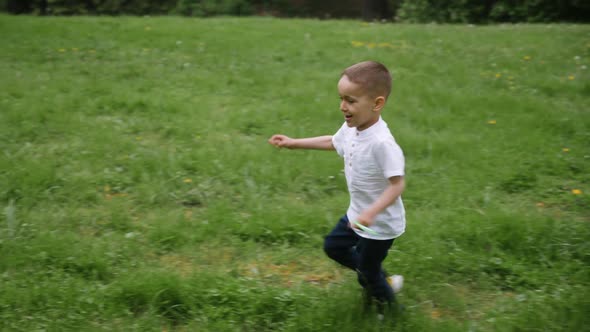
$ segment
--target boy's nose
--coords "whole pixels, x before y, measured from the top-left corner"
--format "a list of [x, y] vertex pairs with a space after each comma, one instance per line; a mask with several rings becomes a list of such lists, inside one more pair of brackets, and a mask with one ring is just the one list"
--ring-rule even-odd
[[340, 106], [341, 111], [347, 111], [346, 104], [344, 101], [341, 101]]

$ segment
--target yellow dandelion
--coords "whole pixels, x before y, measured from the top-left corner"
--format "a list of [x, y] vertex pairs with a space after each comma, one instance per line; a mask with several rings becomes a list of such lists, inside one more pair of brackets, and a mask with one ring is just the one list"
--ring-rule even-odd
[[570, 80], [574, 80], [575, 78], [575, 76], [573, 75], [569, 75], [568, 78]]
[[371, 42], [372, 43], [368, 43], [367, 46], [370, 50], [371, 49], [375, 47], [376, 45], [375, 43]]
[[562, 151], [566, 153], [570, 151], [570, 149], [568, 148], [562, 148]]
[[581, 195], [583, 192], [579, 189], [574, 189], [570, 192], [572, 192], [572, 194], [577, 195]]
[[431, 318], [434, 319], [438, 319], [442, 316], [441, 312], [437, 309], [433, 309], [431, 312]]
[[501, 78], [502, 74], [498, 73], [496, 73], [495, 76], [497, 78]]
[[103, 188], [104, 192], [107, 193], [105, 192], [110, 192], [111, 188], [109, 185], [105, 185]]
[[542, 202], [538, 202], [537, 204], [536, 202], [536, 206], [540, 208], [544, 207], [546, 205]]
[[182, 181], [185, 183], [192, 183], [192, 179], [188, 178], [186, 178]]
[[489, 120], [487, 123], [491, 125], [495, 125], [497, 123], [496, 120]]
[[67, 51], [65, 50], [67, 49], [61, 48], [57, 50], [59, 51], [58, 52], [62, 53]]
[[524, 55], [523, 60], [528, 61], [530, 61], [532, 59], [531, 56], [527, 56], [529, 55], [525, 56]]
[[351, 43], [353, 47], [360, 47], [364, 45], [364, 42], [358, 41], [352, 41]]

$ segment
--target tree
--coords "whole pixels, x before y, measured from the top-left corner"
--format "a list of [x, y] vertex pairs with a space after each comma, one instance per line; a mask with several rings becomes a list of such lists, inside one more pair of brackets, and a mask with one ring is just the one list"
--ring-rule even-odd
[[389, 0], [363, 0], [363, 10], [362, 15], [364, 20], [368, 21], [372, 21], [378, 19], [388, 19], [392, 16], [390, 11], [389, 4]]

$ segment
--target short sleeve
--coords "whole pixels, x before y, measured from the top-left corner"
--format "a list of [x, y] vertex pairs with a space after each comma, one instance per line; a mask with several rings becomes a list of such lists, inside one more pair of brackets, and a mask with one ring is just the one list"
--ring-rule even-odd
[[405, 161], [402, 149], [399, 146], [392, 138], [378, 142], [375, 146], [373, 150], [376, 161], [382, 171], [383, 176], [387, 179], [396, 176], [405, 176]]
[[337, 153], [342, 157], [344, 156], [344, 152], [345, 136], [346, 122], [332, 137], [332, 143]]

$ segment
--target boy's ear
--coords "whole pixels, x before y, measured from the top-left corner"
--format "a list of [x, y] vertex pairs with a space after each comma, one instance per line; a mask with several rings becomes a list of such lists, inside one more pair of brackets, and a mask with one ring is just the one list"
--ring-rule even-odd
[[381, 111], [382, 109], [385, 105], [385, 97], [381, 96], [375, 98], [373, 111]]

